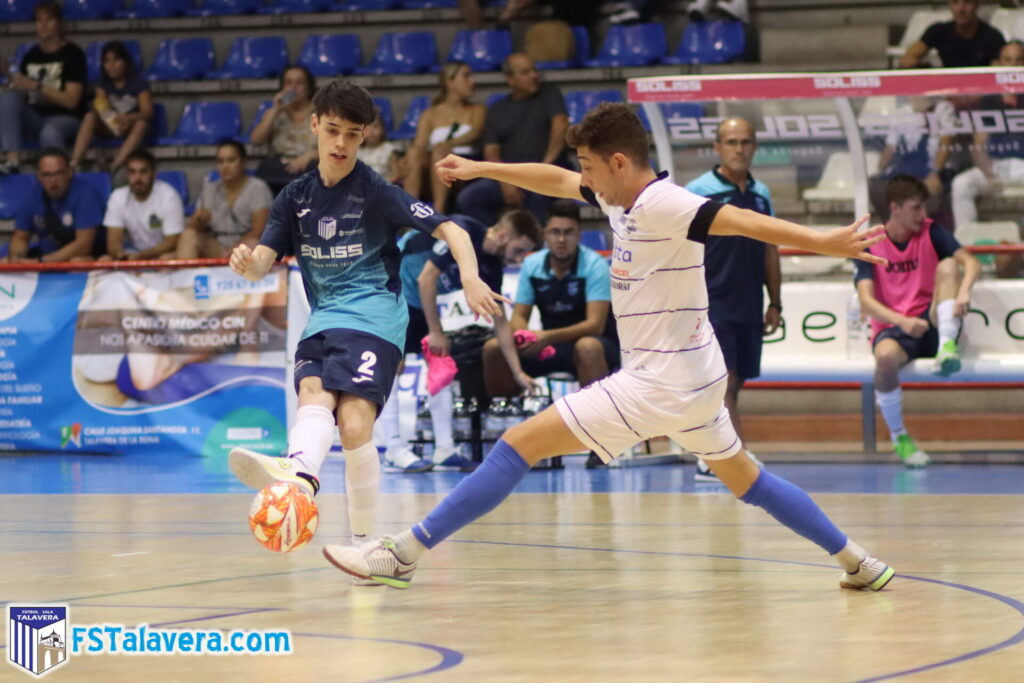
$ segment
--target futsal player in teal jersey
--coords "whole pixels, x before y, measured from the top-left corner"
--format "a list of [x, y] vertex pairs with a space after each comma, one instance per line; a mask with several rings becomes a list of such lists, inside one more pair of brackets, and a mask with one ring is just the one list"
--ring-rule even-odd
[[294, 376], [299, 403], [284, 459], [237, 448], [228, 455], [231, 469], [242, 482], [257, 490], [275, 481], [292, 482], [314, 495], [319, 488], [318, 472], [332, 444], [337, 423], [343, 449], [350, 528], [355, 542], [372, 534], [380, 476], [380, 463], [372, 437], [373, 424], [391, 389], [404, 347], [408, 315], [400, 284], [397, 233], [407, 226], [447, 242], [463, 273], [466, 302], [475, 313], [487, 318], [498, 313], [501, 297], [481, 281], [472, 244], [465, 230], [386, 180], [357, 159], [357, 151], [375, 114], [374, 102], [366, 90], [348, 81], [335, 81], [316, 92], [310, 126], [318, 141], [319, 165], [288, 185], [276, 199], [259, 244], [252, 250], [242, 244], [230, 254], [231, 269], [250, 280], [261, 280], [281, 256], [295, 255], [312, 312], [296, 350]]

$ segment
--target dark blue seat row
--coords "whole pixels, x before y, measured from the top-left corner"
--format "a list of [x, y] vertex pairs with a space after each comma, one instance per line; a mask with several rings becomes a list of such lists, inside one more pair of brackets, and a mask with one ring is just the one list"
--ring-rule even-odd
[[[0, 176], [0, 220], [13, 220], [24, 200], [33, 196], [40, 188], [36, 176], [32, 174], [13, 174], [6, 176]], [[103, 172], [76, 172], [76, 177], [86, 181], [105, 204], [113, 189], [110, 174]], [[185, 206], [189, 204], [189, 193], [186, 173], [180, 170], [162, 170], [157, 172], [157, 178], [170, 184], [180, 195]]]

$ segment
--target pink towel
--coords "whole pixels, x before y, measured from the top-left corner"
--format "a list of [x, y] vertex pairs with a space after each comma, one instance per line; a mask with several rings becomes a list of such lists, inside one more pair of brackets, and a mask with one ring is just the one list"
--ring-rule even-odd
[[429, 336], [425, 336], [421, 342], [421, 348], [427, 364], [427, 387], [430, 395], [435, 395], [445, 387], [452, 383], [458, 371], [456, 363], [451, 356], [438, 356], [430, 352], [428, 342]]
[[[537, 337], [536, 332], [529, 330], [519, 330], [514, 333], [514, 341], [517, 348], [519, 348], [526, 344], [531, 343], [536, 341]], [[554, 346], [548, 345], [541, 350], [538, 356], [539, 360], [544, 361], [556, 353]]]

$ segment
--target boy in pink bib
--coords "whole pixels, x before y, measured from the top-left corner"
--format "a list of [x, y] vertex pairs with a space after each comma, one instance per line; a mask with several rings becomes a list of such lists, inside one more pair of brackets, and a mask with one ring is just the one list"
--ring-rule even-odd
[[899, 369], [913, 359], [935, 357], [935, 373], [947, 376], [959, 371], [960, 363], [957, 341], [962, 318], [969, 309], [971, 289], [980, 271], [980, 264], [949, 232], [925, 216], [925, 206], [929, 192], [921, 181], [911, 175], [897, 175], [889, 181], [885, 192], [891, 216], [885, 225], [887, 239], [870, 248], [870, 252], [888, 259], [886, 267], [857, 261], [855, 283], [862, 309], [871, 318], [873, 347], [876, 362], [875, 379], [877, 401], [890, 432], [895, 453], [909, 467], [924, 467], [931, 461], [928, 455], [915, 444], [903, 425]]

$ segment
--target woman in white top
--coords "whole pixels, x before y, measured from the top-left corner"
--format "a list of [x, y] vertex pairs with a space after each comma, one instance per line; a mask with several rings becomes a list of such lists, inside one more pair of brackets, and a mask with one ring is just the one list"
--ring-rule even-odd
[[420, 117], [414, 142], [407, 152], [407, 173], [403, 189], [416, 197], [421, 196], [424, 175], [429, 174], [432, 205], [443, 213], [450, 189], [429, 168], [450, 153], [465, 155], [474, 153], [474, 145], [482, 134], [486, 111], [485, 106], [470, 102], [475, 87], [470, 67], [462, 62], [455, 61], [444, 64], [440, 74], [441, 91], [434, 99], [432, 104]]
[[216, 180], [206, 179], [195, 211], [189, 219], [178, 243], [177, 259], [218, 258], [227, 256], [236, 245], [245, 243], [252, 249], [258, 242], [268, 218], [273, 199], [270, 189], [264, 181], [246, 174], [245, 167], [246, 154], [244, 145], [232, 140], [219, 142], [215, 156], [220, 177]]

